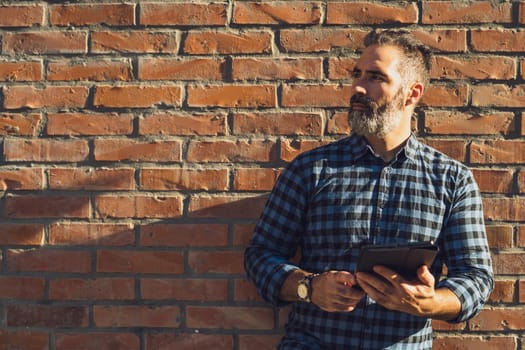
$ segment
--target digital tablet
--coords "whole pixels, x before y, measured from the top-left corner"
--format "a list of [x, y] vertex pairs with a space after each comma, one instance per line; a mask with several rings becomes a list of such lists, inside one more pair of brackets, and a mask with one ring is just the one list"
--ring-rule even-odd
[[364, 245], [361, 249], [356, 268], [356, 272], [373, 272], [372, 268], [376, 265], [383, 265], [388, 267], [407, 278], [414, 277], [418, 268], [423, 265], [431, 266], [439, 250], [437, 246], [432, 242], [416, 242], [412, 243], [391, 245]]

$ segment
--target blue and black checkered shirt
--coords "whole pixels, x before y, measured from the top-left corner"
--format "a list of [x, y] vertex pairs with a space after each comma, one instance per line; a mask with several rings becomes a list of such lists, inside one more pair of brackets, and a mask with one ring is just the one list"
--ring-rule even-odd
[[[471, 172], [462, 164], [421, 143], [412, 135], [394, 160], [387, 164], [376, 155], [362, 136], [352, 136], [302, 154], [289, 164], [276, 183], [255, 230], [253, 239], [245, 253], [245, 266], [248, 276], [255, 284], [262, 297], [277, 306], [283, 304], [279, 297], [280, 287], [290, 272], [299, 267], [311, 272], [321, 272], [329, 270], [354, 270], [360, 246], [364, 243], [381, 244], [435, 240], [441, 251], [431, 268], [439, 287], [447, 287], [458, 296], [462, 307], [459, 317], [451, 322], [462, 322], [474, 316], [480, 311], [493, 288], [493, 276], [490, 254], [486, 238], [480, 194]], [[323, 311], [311, 303], [298, 302], [293, 304], [280, 349], [432, 349], [432, 331], [431, 320], [384, 308], [365, 296], [354, 311], [348, 313]], [[291, 262], [298, 249], [302, 252], [298, 265]], [[443, 263], [447, 266], [448, 276], [441, 277]]]

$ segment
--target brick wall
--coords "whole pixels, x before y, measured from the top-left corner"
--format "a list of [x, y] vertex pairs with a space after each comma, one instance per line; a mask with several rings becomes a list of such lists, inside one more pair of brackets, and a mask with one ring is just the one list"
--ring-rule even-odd
[[124, 2], [102, 1], [90, 2], [2, 1], [0, 8], [1, 53], [0, 174], [0, 349], [87, 349], [106, 350], [213, 349], [257, 350], [272, 349], [280, 336], [287, 310], [274, 310], [264, 304], [244, 277], [241, 255], [270, 189], [283, 166], [301, 152], [348, 135], [346, 115], [351, 83], [349, 76], [364, 34], [374, 27], [408, 28], [437, 51], [432, 83], [414, 120], [414, 132], [433, 146], [471, 166], [483, 192], [488, 235], [493, 250], [497, 284], [489, 305], [479, 316], [466, 324], [452, 325], [436, 321], [436, 348], [525, 349], [525, 122], [525, 1], [370, 1], [282, 1], [152, 2], [133, 0]]

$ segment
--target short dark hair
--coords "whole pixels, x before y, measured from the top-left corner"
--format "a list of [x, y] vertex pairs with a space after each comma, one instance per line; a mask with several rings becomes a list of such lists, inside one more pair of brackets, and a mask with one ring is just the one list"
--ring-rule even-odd
[[[376, 45], [390, 45], [396, 47], [401, 50], [407, 61], [401, 63], [400, 71], [406, 80], [412, 78], [421, 82], [426, 87], [430, 80], [430, 75], [432, 67], [432, 52], [430, 48], [414, 38], [410, 32], [406, 30], [388, 30], [379, 31], [375, 30], [367, 34], [364, 40], [365, 47]], [[414, 72], [416, 76], [414, 77]]]

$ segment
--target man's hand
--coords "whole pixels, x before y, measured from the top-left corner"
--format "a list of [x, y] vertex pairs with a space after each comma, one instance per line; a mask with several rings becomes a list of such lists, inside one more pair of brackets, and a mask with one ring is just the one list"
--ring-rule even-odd
[[348, 312], [353, 311], [355, 307], [364, 295], [363, 291], [354, 287], [357, 283], [355, 277], [352, 273], [344, 271], [328, 271], [316, 276], [312, 281], [312, 292], [311, 301], [320, 308], [325, 311], [332, 312]]
[[375, 266], [374, 271], [377, 275], [366, 273], [357, 273], [356, 277], [359, 284], [367, 295], [378, 303], [386, 308], [399, 311], [418, 316], [445, 319], [454, 319], [460, 311], [461, 307], [459, 300], [449, 289], [435, 289], [435, 278], [430, 272], [428, 267], [424, 265], [417, 270], [417, 279], [413, 280], [407, 280], [394, 271], [384, 266]]

